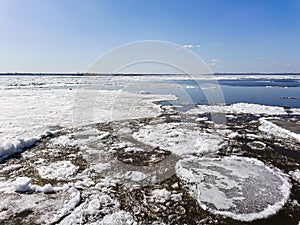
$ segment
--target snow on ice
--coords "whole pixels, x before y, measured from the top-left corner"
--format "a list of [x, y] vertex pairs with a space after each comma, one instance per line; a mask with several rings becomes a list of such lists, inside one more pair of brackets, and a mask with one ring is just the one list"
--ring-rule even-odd
[[[175, 100], [177, 97], [170, 95], [147, 95], [118, 91], [96, 90], [82, 90], [78, 93], [76, 90], [56, 89], [49, 90], [45, 89], [31, 90], [33, 89], [11, 89], [7, 90], [0, 90], [0, 103], [1, 107], [0, 124], [1, 129], [0, 136], [0, 161], [9, 156], [17, 152], [21, 152], [24, 148], [32, 146], [39, 140], [54, 131], [63, 127], [67, 127], [78, 126], [96, 122], [101, 122], [115, 120], [156, 116], [160, 114], [161, 111], [158, 105], [154, 104], [155, 101], [170, 100]], [[87, 115], [86, 109], [94, 109], [94, 115]]]
[[[257, 115], [286, 115], [288, 114], [284, 108], [283, 107], [273, 106], [269, 106], [256, 104], [244, 103], [234, 103], [236, 104], [228, 105], [199, 105], [195, 108], [188, 111], [187, 110], [187, 114], [196, 114], [217, 113], [224, 113], [241, 114], [245, 113]], [[294, 111], [298, 112], [298, 109], [290, 109], [291, 111], [295, 110]]]

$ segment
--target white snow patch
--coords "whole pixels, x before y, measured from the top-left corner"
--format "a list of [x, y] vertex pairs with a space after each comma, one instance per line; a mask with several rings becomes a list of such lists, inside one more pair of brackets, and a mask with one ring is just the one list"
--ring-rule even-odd
[[47, 166], [43, 166], [37, 167], [39, 174], [42, 178], [46, 179], [63, 180], [67, 180], [75, 174], [78, 169], [78, 167], [74, 165], [69, 161], [60, 161], [52, 163], [51, 164]]
[[250, 158], [232, 156], [221, 158], [198, 158], [194, 157], [188, 158], [178, 161], [176, 168], [176, 172], [179, 177], [184, 180], [186, 188], [188, 189], [192, 196], [194, 196], [202, 208], [207, 209], [214, 213], [230, 217], [243, 221], [250, 221], [267, 217], [275, 213], [282, 208], [289, 198], [291, 186], [286, 175], [277, 169], [272, 169], [268, 167], [260, 161]]
[[260, 118], [259, 121], [261, 125], [260, 125], [258, 129], [262, 131], [272, 135], [276, 137], [285, 138], [291, 138], [296, 139], [299, 143], [300, 141], [300, 134], [298, 134], [283, 128], [263, 118]]
[[47, 131], [35, 137], [27, 138], [26, 139], [18, 138], [11, 139], [11, 140], [3, 138], [0, 141], [0, 162], [4, 159], [16, 153], [22, 152], [24, 149], [32, 146], [38, 141], [44, 137], [48, 136], [52, 133], [49, 131]]
[[183, 155], [197, 153], [203, 154], [201, 153], [216, 152], [220, 147], [220, 143], [224, 140], [219, 135], [207, 133], [197, 129], [196, 127], [192, 127], [188, 124], [180, 123], [162, 123], [164, 124], [150, 125], [143, 127], [138, 131], [134, 133], [133, 137], [140, 141], [141, 141], [154, 147], [159, 146], [160, 148], [168, 150], [178, 155]]

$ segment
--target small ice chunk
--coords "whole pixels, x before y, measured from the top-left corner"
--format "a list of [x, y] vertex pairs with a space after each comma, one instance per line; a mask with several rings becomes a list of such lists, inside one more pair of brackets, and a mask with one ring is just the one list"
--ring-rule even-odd
[[111, 214], [104, 216], [104, 217], [100, 223], [100, 225], [118, 225], [122, 224], [131, 225], [137, 225], [137, 224], [134, 220], [132, 216], [129, 212], [122, 211], [118, 211]]
[[27, 192], [31, 191], [30, 184], [31, 186], [32, 179], [27, 177], [17, 177], [17, 178], [14, 183], [14, 190], [17, 192]]
[[124, 151], [127, 152], [125, 153], [130, 152], [134, 153], [138, 152], [142, 152], [145, 150], [137, 147], [127, 147], [127, 149], [126, 147]]
[[125, 178], [136, 182], [141, 181], [147, 178], [147, 175], [141, 172], [137, 171], [128, 171], [127, 173], [126, 171]]
[[98, 136], [99, 132], [100, 133], [98, 129], [92, 128], [88, 128], [85, 130], [74, 133], [72, 133], [72, 136], [76, 139], [88, 139], [89, 137], [93, 137]]
[[76, 187], [74, 188], [78, 188], [82, 189], [93, 186], [94, 185], [96, 184], [91, 180], [92, 179], [87, 178], [82, 181], [77, 181], [74, 186]]
[[298, 169], [294, 170], [296, 171], [290, 171], [289, 174], [292, 178], [300, 184], [300, 170]]
[[248, 142], [247, 145], [253, 150], [264, 150], [266, 148], [266, 144], [260, 141], [255, 141], [251, 142]]
[[98, 163], [96, 164], [92, 166], [91, 165], [91, 169], [92, 169], [98, 173], [101, 173], [111, 168], [111, 164], [109, 163]]
[[179, 187], [178, 183], [177, 182], [173, 184], [170, 186], [175, 189]]
[[30, 187], [33, 192], [41, 192], [47, 194], [53, 193], [56, 192], [54, 188], [51, 184], [47, 183], [49, 184], [45, 184], [43, 187], [36, 185], [31, 185]]
[[203, 121], [207, 121], [209, 119], [206, 117], [200, 117], [198, 118], [197, 118], [194, 120], [198, 122]]
[[242, 138], [242, 135], [237, 132], [234, 132], [230, 133], [227, 137], [232, 139], [241, 138]]
[[171, 192], [167, 190], [165, 188], [163, 189], [156, 189], [151, 192], [152, 196], [152, 200], [156, 202], [163, 203], [164, 203], [170, 199], [171, 197]]
[[150, 92], [148, 91], [143, 91], [143, 90], [138, 93], [143, 94], [150, 94]]
[[79, 191], [75, 188], [72, 187], [67, 190], [71, 197], [69, 201], [65, 201], [63, 206], [58, 210], [56, 214], [52, 219], [51, 224], [71, 213], [79, 204], [81, 200], [81, 196]]
[[69, 189], [69, 185], [65, 185], [61, 187], [54, 187], [50, 184], [49, 183], [44, 185], [45, 186], [41, 186], [34, 184], [32, 184], [32, 178], [24, 177], [17, 177], [15, 181], [11, 184], [13, 184], [13, 190], [16, 192], [22, 192], [20, 193], [26, 192], [45, 193], [45, 194], [54, 193], [60, 191], [65, 191]]
[[182, 193], [177, 193], [179, 194], [172, 194], [171, 197], [172, 202], [173, 201], [177, 201], [177, 202], [182, 200]]

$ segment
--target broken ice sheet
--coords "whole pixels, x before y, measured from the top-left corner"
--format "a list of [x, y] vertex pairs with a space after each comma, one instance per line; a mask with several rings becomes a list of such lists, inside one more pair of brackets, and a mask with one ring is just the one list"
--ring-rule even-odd
[[272, 169], [268, 167], [262, 162], [252, 158], [232, 156], [221, 158], [203, 158], [193, 157], [180, 160], [176, 166], [176, 173], [184, 182], [186, 188], [192, 196], [196, 198], [201, 207], [210, 211], [210, 212], [226, 216], [243, 221], [251, 221], [257, 219], [264, 218], [274, 214], [284, 206], [288, 199], [290, 194], [291, 185], [285, 175], [277, 169]]

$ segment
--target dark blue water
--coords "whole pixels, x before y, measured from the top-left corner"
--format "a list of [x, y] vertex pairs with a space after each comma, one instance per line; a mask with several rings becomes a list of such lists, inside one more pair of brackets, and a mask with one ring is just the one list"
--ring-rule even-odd
[[151, 93], [168, 94], [174, 94], [178, 96], [178, 101], [168, 102], [161, 102], [166, 105], [171, 104], [184, 106], [184, 109], [188, 109], [193, 107], [198, 104], [202, 104], [206, 105], [210, 103], [207, 101], [206, 94], [214, 93], [215, 89], [208, 90], [205, 88], [214, 85], [219, 85], [223, 95], [225, 104], [231, 104], [240, 102], [261, 104], [265, 105], [286, 107], [289, 108], [300, 108], [300, 80], [280, 79], [269, 79], [265, 80], [261, 79], [246, 79], [240, 80], [235, 80], [204, 81], [200, 80], [195, 81], [191, 80], [162, 81], [166, 84], [176, 84], [179, 88], [166, 89], [164, 88], [150, 88], [145, 90]]
[[300, 84], [299, 80], [282, 79], [262, 80], [249, 80], [223, 80], [219, 81], [226, 103], [230, 104], [238, 102], [254, 103], [268, 105], [272, 105], [284, 107], [300, 108]]

